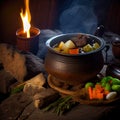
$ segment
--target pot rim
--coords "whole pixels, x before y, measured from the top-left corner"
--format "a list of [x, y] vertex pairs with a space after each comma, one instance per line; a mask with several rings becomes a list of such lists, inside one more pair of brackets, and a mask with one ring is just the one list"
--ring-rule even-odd
[[[46, 45], [49, 50], [57, 54], [65, 56], [81, 56], [93, 54], [99, 52], [104, 49], [106, 44], [103, 38], [98, 37], [94, 35], [83, 33], [65, 33], [67, 34], [63, 34], [57, 35], [51, 38], [46, 41]], [[100, 48], [96, 49], [96, 50], [85, 53], [75, 54], [66, 54], [55, 51], [50, 44], [51, 42], [52, 41], [56, 39], [57, 38], [63, 37], [66, 36], [70, 36], [68, 35], [73, 36], [80, 35], [78, 34], [82, 35], [86, 35], [90, 37], [92, 37], [100, 41]]]

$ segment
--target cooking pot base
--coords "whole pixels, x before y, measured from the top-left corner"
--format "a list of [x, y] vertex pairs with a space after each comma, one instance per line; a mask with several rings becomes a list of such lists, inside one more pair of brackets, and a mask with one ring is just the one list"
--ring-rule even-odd
[[90, 79], [82, 80], [83, 79], [79, 78], [81, 80], [70, 79], [64, 79], [66, 78], [62, 79], [50, 74], [48, 75], [52, 76], [52, 78], [55, 82], [57, 84], [63, 84], [61, 85], [65, 84], [64, 85], [74, 86], [78, 86], [82, 84], [86, 84], [84, 83], [91, 81], [92, 82], [93, 81], [94, 82], [96, 78], [97, 80], [98, 76], [100, 73], [99, 74], [94, 77], [93, 77]]
[[78, 93], [80, 87], [81, 88], [82, 88], [84, 84], [80, 84], [76, 86], [74, 86], [61, 82], [57, 80], [56, 79], [54, 76], [50, 75], [48, 75], [48, 83], [50, 87], [61, 93], [68, 95], [73, 95], [77, 93]]

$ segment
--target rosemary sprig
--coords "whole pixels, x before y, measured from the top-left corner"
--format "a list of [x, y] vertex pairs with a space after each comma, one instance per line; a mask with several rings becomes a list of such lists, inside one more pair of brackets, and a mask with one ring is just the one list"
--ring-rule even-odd
[[54, 109], [54, 110], [53, 113], [54, 111], [57, 115], [61, 115], [68, 111], [74, 106], [75, 106], [77, 102], [75, 102], [72, 100], [72, 96], [65, 96], [67, 97], [62, 97], [57, 100], [54, 102], [50, 104], [45, 108], [42, 110], [47, 111], [48, 111], [52, 109]]
[[64, 100], [62, 99], [64, 98], [60, 98], [54, 102], [50, 104], [46, 107], [42, 110], [44, 111], [48, 111], [55, 107]]
[[20, 85], [10, 90], [12, 91], [10, 93], [11, 95], [22, 91], [24, 87], [24, 84]]

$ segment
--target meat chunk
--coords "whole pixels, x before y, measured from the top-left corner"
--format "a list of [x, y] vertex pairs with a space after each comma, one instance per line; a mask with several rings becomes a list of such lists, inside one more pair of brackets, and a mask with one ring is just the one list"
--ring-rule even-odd
[[79, 35], [76, 37], [72, 38], [72, 40], [75, 44], [77, 47], [81, 47], [87, 44], [87, 42], [88, 36], [83, 35]]

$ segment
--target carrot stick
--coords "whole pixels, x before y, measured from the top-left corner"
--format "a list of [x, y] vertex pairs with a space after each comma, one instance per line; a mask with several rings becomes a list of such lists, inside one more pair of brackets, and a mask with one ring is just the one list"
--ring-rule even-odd
[[79, 54], [79, 49], [77, 48], [73, 48], [75, 49], [69, 49], [69, 54]]
[[98, 100], [104, 99], [104, 98], [109, 92], [110, 91], [103, 89], [105, 88], [100, 85], [102, 84], [96, 84], [94, 88], [90, 87], [88, 87], [88, 91], [89, 97], [90, 100], [95, 99], [100, 99]]
[[99, 92], [103, 92], [104, 90], [104, 89], [100, 84], [96, 84], [95, 87], [96, 91]]
[[88, 87], [89, 98], [92, 99], [93, 99], [93, 91], [92, 87]]
[[96, 99], [97, 97], [97, 92], [95, 88], [93, 90], [93, 99]]
[[97, 99], [103, 99], [104, 97], [104, 93], [97, 93]]

